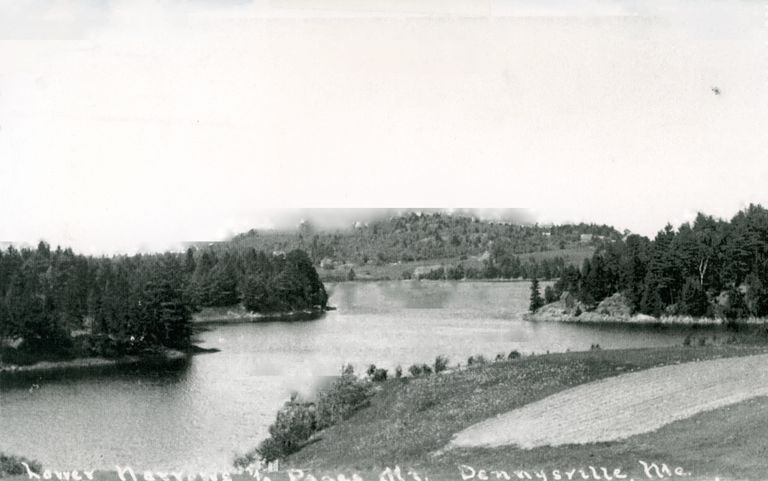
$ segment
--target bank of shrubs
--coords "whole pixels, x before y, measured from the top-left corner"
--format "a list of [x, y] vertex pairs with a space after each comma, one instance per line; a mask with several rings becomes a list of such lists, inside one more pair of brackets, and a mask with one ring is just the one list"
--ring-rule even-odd
[[346, 419], [359, 409], [367, 405], [372, 392], [372, 379], [362, 379], [355, 375], [352, 366], [346, 366], [339, 377], [329, 386], [318, 393], [314, 402], [303, 401], [294, 395], [279, 411], [275, 421], [269, 428], [269, 437], [260, 443], [258, 447], [242, 456], [237, 457], [234, 463], [236, 467], [243, 468], [259, 460], [269, 462], [283, 458], [301, 449], [314, 434]]
[[[344, 421], [360, 409], [368, 405], [376, 385], [390, 379], [388, 371], [371, 364], [366, 371], [366, 377], [357, 377], [351, 365], [344, 366], [340, 376], [328, 387], [320, 390], [313, 401], [302, 400], [295, 395], [278, 411], [275, 421], [269, 428], [269, 437], [248, 453], [235, 457], [234, 466], [241, 469], [260, 462], [271, 462], [278, 459], [283, 459], [309, 443], [313, 435], [320, 431]], [[436, 357], [433, 364], [413, 364], [407, 370], [412, 378], [425, 377], [447, 371], [449, 359], [441, 355]], [[469, 367], [488, 363], [483, 355], [474, 355], [469, 358], [467, 363]], [[507, 355], [501, 354], [496, 357], [496, 361], [514, 360], [522, 357], [518, 351], [514, 350]], [[401, 366], [396, 366], [392, 380], [399, 380], [403, 378], [403, 370]]]

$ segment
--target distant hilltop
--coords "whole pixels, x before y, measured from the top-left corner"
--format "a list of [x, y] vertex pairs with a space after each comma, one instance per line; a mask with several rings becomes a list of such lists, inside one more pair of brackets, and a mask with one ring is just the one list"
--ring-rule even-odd
[[598, 246], [606, 241], [621, 239], [624, 235], [611, 226], [584, 223], [543, 226], [500, 221], [483, 220], [477, 217], [437, 212], [424, 214], [413, 212], [383, 219], [352, 221], [346, 228], [332, 229], [315, 227], [311, 222], [302, 221], [294, 229], [272, 230], [251, 230], [220, 244], [229, 247], [251, 247], [268, 252], [301, 249], [306, 251], [317, 266], [322, 262], [342, 264], [347, 263], [359, 265], [453, 259], [479, 258], [483, 256], [497, 257], [501, 254], [514, 255]]

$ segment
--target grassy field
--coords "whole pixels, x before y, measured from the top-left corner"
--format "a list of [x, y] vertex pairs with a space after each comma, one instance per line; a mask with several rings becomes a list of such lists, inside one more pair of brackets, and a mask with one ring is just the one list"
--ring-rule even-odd
[[768, 464], [764, 459], [768, 448], [768, 399], [757, 398], [672, 423], [657, 431], [614, 442], [521, 449], [513, 447], [454, 449], [440, 453], [454, 434], [478, 422], [583, 383], [624, 373], [669, 364], [768, 352], [764, 346], [723, 346], [647, 349], [553, 354], [495, 363], [425, 378], [394, 380], [385, 383], [369, 407], [342, 424], [329, 428], [313, 442], [287, 460], [290, 466], [310, 469], [314, 475], [359, 472], [364, 479], [375, 478], [387, 466], [406, 466], [432, 479], [462, 479], [458, 466], [464, 464], [480, 469], [548, 471], [557, 470], [593, 466], [619, 468], [640, 480], [645, 475], [639, 460], [678, 466], [695, 478], [708, 479], [764, 479]]

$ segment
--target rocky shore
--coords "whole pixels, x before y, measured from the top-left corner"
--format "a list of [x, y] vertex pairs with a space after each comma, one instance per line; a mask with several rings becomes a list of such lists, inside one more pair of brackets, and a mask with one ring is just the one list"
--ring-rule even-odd
[[[523, 316], [525, 320], [547, 322], [586, 323], [613, 323], [667, 325], [710, 326], [725, 325], [727, 320], [719, 318], [702, 318], [687, 316], [664, 316], [658, 317], [642, 314], [633, 314], [630, 304], [622, 294], [617, 293], [601, 301], [594, 309], [588, 310], [586, 306], [569, 295], [565, 295], [559, 300], [543, 306], [533, 313], [527, 313]], [[768, 319], [757, 318], [741, 319], [738, 323], [747, 324], [765, 324]]]

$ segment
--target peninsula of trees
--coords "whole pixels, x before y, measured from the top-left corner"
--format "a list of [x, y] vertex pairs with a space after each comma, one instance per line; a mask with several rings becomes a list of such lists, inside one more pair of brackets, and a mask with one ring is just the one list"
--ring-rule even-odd
[[700, 213], [692, 223], [684, 223], [676, 229], [669, 224], [651, 240], [642, 236], [634, 235], [601, 245], [590, 259], [585, 260], [581, 268], [567, 267], [553, 287], [544, 292], [547, 301], [555, 301], [567, 292], [588, 309], [594, 309], [599, 302], [617, 293], [622, 294], [632, 311], [657, 317], [675, 315], [737, 319], [768, 316], [768, 210], [759, 205], [751, 205], [726, 222]]
[[[307, 254], [299, 250], [277, 255], [267, 254], [251, 249], [217, 251], [188, 249], [184, 254], [172, 253], [98, 258], [75, 254], [71, 249], [53, 249], [41, 241], [36, 249], [18, 249], [11, 247], [0, 253], [0, 338], [4, 362], [12, 363], [22, 352], [34, 358], [37, 353], [47, 359], [95, 356], [115, 357], [159, 348], [186, 349], [190, 343], [192, 313], [204, 307], [243, 304], [247, 310], [264, 313], [326, 308], [327, 294]], [[15, 348], [7, 347], [15, 340]]]

